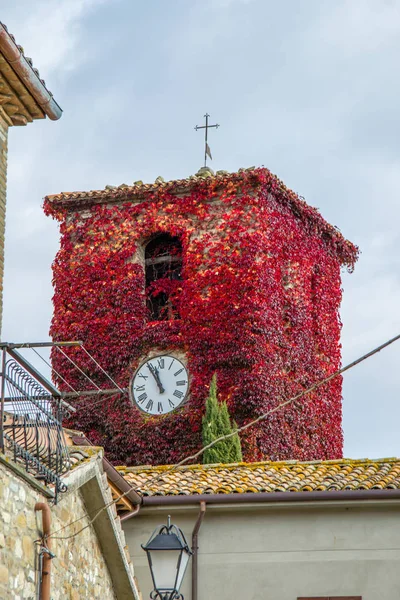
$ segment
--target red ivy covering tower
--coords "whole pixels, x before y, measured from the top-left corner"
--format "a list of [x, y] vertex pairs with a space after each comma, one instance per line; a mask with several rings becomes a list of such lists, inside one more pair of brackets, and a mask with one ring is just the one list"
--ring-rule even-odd
[[[79, 401], [72, 425], [85, 431], [93, 443], [104, 446], [113, 461], [128, 464], [172, 464], [201, 447], [201, 420], [212, 375], [216, 371], [220, 398], [226, 400], [232, 417], [240, 426], [338, 369], [341, 361], [340, 338], [341, 265], [353, 269], [359, 250], [267, 169], [259, 168], [230, 173], [204, 170], [185, 180], [134, 185], [89, 192], [65, 193], [45, 197], [45, 212], [61, 222], [61, 247], [54, 262], [54, 313], [50, 333], [55, 340], [79, 339], [120, 386], [126, 389], [139, 363], [151, 353], [179, 350], [186, 358], [191, 381], [189, 398], [183, 407], [164, 416], [145, 416], [124, 395]], [[274, 413], [269, 419], [248, 430], [241, 443], [245, 460], [328, 459], [342, 457], [341, 378], [337, 377], [310, 396]], [[156, 279], [146, 285], [145, 245], [160, 233], [180, 242], [182, 253], [181, 276]], [[87, 381], [60, 353], [53, 354], [53, 367], [76, 389], [88, 389]], [[109, 387], [106, 380], [80, 349], [69, 349], [69, 353], [100, 386]], [[163, 294], [169, 310], [151, 312], [152, 301]]]

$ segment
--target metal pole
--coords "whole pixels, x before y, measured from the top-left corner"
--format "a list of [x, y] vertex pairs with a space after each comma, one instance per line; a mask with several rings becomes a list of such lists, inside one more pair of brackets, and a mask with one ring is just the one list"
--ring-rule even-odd
[[206, 118], [205, 133], [205, 150], [204, 165], [206, 168], [207, 155], [207, 151], [208, 133], [208, 117], [209, 117], [208, 113], [206, 113], [205, 118]]
[[2, 361], [1, 384], [1, 395], [0, 424], [0, 449], [4, 454], [4, 412], [5, 390], [5, 379], [6, 357], [6, 352], [7, 352], [5, 348], [3, 348], [2, 353]]
[[209, 124], [209, 118], [210, 116], [207, 112], [204, 116], [206, 120], [206, 124], [203, 126], [195, 126], [195, 130], [197, 131], [200, 129], [205, 129], [205, 148], [204, 153], [204, 167], [206, 167], [207, 157], [207, 148], [209, 151], [208, 144], [208, 129], [213, 127], [218, 128], [220, 124], [210, 125]]
[[107, 388], [109, 389], [93, 390], [83, 390], [75, 392], [61, 392], [62, 398], [78, 398], [82, 396], [94, 396], [111, 395], [124, 393], [125, 395], [128, 391], [127, 388]]
[[191, 600], [198, 600], [198, 534], [203, 520], [205, 515], [206, 509], [206, 502], [201, 500], [200, 505], [200, 511], [192, 533], [192, 593]]
[[61, 392], [46, 378], [30, 363], [20, 354], [17, 350], [9, 348], [8, 351], [11, 357], [42, 385], [52, 396], [57, 397], [61, 397]]
[[19, 349], [24, 348], [49, 347], [71, 347], [84, 345], [82, 341], [68, 341], [66, 342], [48, 342], [26, 343], [9, 343], [5, 342], [0, 344], [0, 348], [8, 348], [12, 349], [19, 348]]
[[[30, 374], [34, 378], [55, 398], [62, 398], [62, 393], [46, 378], [32, 365], [20, 354], [17, 350], [8, 348], [8, 352], [12, 358]], [[62, 400], [63, 405], [67, 410], [72, 412], [76, 412], [76, 409], [68, 404]]]
[[50, 600], [51, 570], [51, 561], [54, 556], [51, 552], [51, 514], [49, 504], [42, 502], [35, 503], [34, 511], [42, 511], [42, 546], [41, 551], [43, 551], [42, 576], [40, 587], [40, 596], [41, 600]]

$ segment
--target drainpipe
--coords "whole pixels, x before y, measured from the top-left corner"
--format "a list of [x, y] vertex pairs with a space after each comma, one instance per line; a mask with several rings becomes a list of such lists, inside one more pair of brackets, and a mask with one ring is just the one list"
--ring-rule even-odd
[[51, 568], [51, 561], [54, 556], [51, 552], [51, 540], [50, 536], [51, 520], [51, 514], [49, 504], [42, 502], [35, 503], [34, 511], [42, 511], [42, 545], [40, 549], [40, 555], [42, 567], [41, 571], [40, 592], [40, 600], [50, 600]]
[[206, 509], [206, 502], [201, 500], [200, 505], [200, 511], [192, 533], [192, 553], [193, 551], [192, 560], [192, 600], [197, 600], [198, 596], [198, 534], [203, 520], [205, 515]]
[[223, 494], [225, 493], [209, 494], [178, 495], [162, 496], [143, 496], [142, 501], [142, 507], [159, 506], [173, 506], [196, 505], [203, 500], [209, 505], [227, 504], [288, 503], [326, 502], [369, 501], [381, 501], [390, 500], [399, 502], [400, 498], [400, 488], [392, 489], [374, 489], [309, 491], [289, 492], [260, 492], [248, 493], [250, 492]]
[[141, 507], [139, 506], [141, 505], [137, 505], [133, 510], [125, 514], [120, 517], [120, 521], [122, 522], [131, 518], [135, 516], [139, 513]]

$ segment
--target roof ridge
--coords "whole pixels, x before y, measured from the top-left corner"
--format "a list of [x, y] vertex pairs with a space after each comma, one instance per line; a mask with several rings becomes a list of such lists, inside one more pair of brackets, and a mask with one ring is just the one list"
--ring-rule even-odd
[[275, 175], [265, 167], [251, 167], [247, 169], [240, 169], [236, 172], [217, 171], [215, 175], [209, 170], [190, 176], [185, 179], [164, 181], [161, 177], [157, 177], [155, 183], [148, 184], [138, 181], [132, 185], [122, 184], [118, 187], [108, 186], [101, 190], [93, 190], [86, 192], [61, 192], [56, 194], [48, 195], [44, 198], [44, 212], [59, 221], [65, 220], [67, 211], [78, 211], [97, 204], [104, 205], [108, 208], [118, 203], [124, 203], [153, 201], [158, 193], [163, 200], [170, 193], [170, 199], [179, 197], [191, 191], [202, 192], [207, 201], [217, 198], [221, 186], [226, 185], [229, 194], [229, 183], [248, 186], [245, 191], [260, 190], [259, 196], [260, 202], [268, 202], [269, 196], [273, 197], [277, 202], [285, 207], [306, 224], [312, 232], [319, 235], [331, 245], [341, 264], [347, 266], [351, 272], [358, 257], [358, 248], [344, 237], [338, 228], [330, 224], [321, 214], [318, 209], [307, 204], [304, 198], [289, 188]]
[[161, 176], [157, 176], [154, 182], [150, 183], [145, 183], [141, 180], [134, 181], [132, 184], [123, 183], [116, 186], [112, 185], [106, 185], [101, 189], [89, 190], [65, 191], [45, 196], [45, 200], [52, 201], [53, 199], [57, 200], [63, 196], [71, 196], [71, 199], [79, 199], [80, 196], [87, 196], [109, 192], [117, 190], [123, 190], [124, 192], [137, 191], [141, 191], [145, 192], [157, 188], [167, 188], [173, 186], [186, 185], [208, 179], [212, 179], [223, 180], [237, 177], [245, 172], [270, 171], [264, 167], [257, 167], [253, 166], [248, 168], [241, 168], [233, 172], [229, 172], [225, 170], [218, 170], [214, 173], [210, 168], [205, 171], [200, 170], [195, 174], [185, 178], [166, 180]]

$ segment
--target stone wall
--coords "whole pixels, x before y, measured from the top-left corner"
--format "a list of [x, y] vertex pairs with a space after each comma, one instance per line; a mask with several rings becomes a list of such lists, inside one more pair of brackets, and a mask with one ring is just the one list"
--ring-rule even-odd
[[6, 190], [7, 168], [8, 126], [0, 112], [0, 334], [1, 332], [1, 327], [3, 307], [3, 287], [4, 265], [4, 251], [5, 229], [6, 203]]
[[[42, 523], [42, 512], [35, 513], [34, 508], [36, 502], [49, 502], [45, 489], [41, 490], [41, 486], [12, 464], [8, 466], [2, 461], [0, 465], [0, 509], [2, 517], [2, 526], [0, 534], [0, 599], [5, 600], [36, 600], [38, 573], [36, 567], [38, 549], [34, 541], [40, 539]], [[51, 584], [51, 600], [78, 600], [89, 599], [114, 600], [115, 596], [110, 576], [94, 529], [91, 525], [74, 538], [66, 540], [52, 540], [52, 551], [56, 557], [52, 561]], [[58, 530], [86, 512], [81, 493], [77, 490], [61, 496], [57, 505], [51, 508], [52, 519], [51, 530], [54, 534]], [[66, 530], [60, 532], [59, 536], [70, 535], [85, 526], [89, 521], [85, 518]]]

